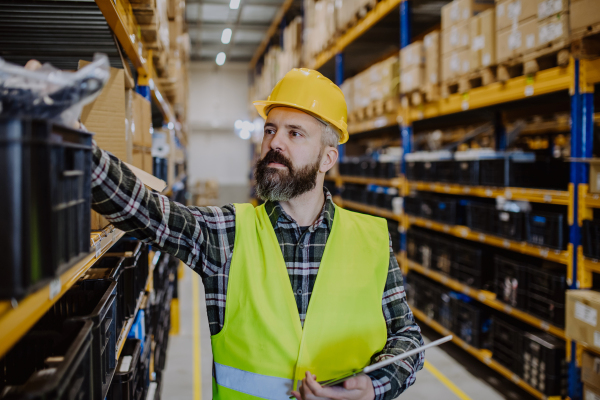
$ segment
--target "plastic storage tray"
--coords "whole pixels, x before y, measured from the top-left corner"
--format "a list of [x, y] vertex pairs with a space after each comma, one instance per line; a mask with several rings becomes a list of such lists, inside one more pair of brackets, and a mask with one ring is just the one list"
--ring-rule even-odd
[[0, 298], [21, 298], [64, 271], [90, 252], [91, 145], [93, 140], [91, 134], [60, 126], [47, 121], [23, 119], [0, 119], [0, 170], [11, 172], [0, 174], [0, 219], [5, 225], [0, 234], [0, 252], [4, 259], [0, 266], [0, 273], [3, 278], [0, 284]]
[[461, 244], [455, 241], [454, 245], [454, 260], [452, 266], [452, 277], [462, 283], [468, 286], [479, 289], [487, 289], [490, 284], [492, 272], [490, 268], [486, 268], [486, 263], [484, 261], [484, 254], [482, 249], [477, 247]]
[[432, 268], [450, 276], [452, 272], [452, 265], [454, 257], [454, 242], [444, 239], [440, 237], [435, 237], [433, 240], [434, 245], [432, 249], [433, 255], [433, 259]]
[[134, 316], [135, 308], [141, 292], [145, 291], [149, 274], [148, 253], [148, 245], [138, 240], [127, 237], [122, 239], [112, 247], [107, 255], [113, 255], [122, 256], [124, 259], [125, 273], [124, 271], [125, 284], [127, 291], [125, 292], [127, 308], [127, 316], [130, 317]]
[[497, 255], [494, 258], [495, 278], [495, 282], [494, 286], [497, 299], [509, 305], [523, 310], [527, 310], [527, 298], [528, 272], [530, 266], [517, 261]]
[[542, 296], [531, 293], [529, 293], [528, 300], [528, 310], [530, 314], [561, 328], [565, 326], [565, 310], [564, 301], [561, 303], [555, 302]]
[[496, 222], [496, 210], [494, 205], [472, 203], [466, 204], [466, 225], [473, 230], [485, 233], [495, 234], [496, 230], [495, 220]]
[[68, 291], [61, 298], [43, 318], [43, 320], [64, 320], [70, 318], [82, 320], [89, 320], [93, 321], [92, 338], [92, 361], [93, 391], [95, 399], [104, 399], [110, 385], [116, 365], [116, 342], [120, 332], [116, 332], [117, 294], [117, 282], [110, 280], [84, 280], [79, 282]]
[[582, 234], [583, 254], [587, 257], [595, 259], [600, 259], [600, 221], [590, 220], [584, 220], [583, 223]]
[[139, 397], [136, 397], [138, 384], [139, 386], [140, 375], [141, 341], [137, 339], [127, 339], [122, 350], [108, 395], [106, 400], [139, 400]]
[[567, 230], [565, 215], [559, 213], [537, 212], [528, 213], [526, 227], [527, 241], [532, 244], [562, 250], [567, 249]]
[[487, 312], [476, 303], [467, 303], [457, 299], [454, 303], [453, 318], [453, 330], [455, 334], [468, 344], [476, 348], [489, 348], [489, 337], [491, 321]]
[[557, 264], [553, 264], [553, 268], [533, 267], [534, 266], [529, 267], [528, 276], [528, 293], [536, 295], [559, 304], [565, 305], [565, 292], [567, 288], [566, 279], [566, 269], [564, 265]]
[[18, 342], [0, 361], [0, 391], [3, 399], [10, 400], [20, 399], [37, 400], [57, 399], [64, 400], [102, 400], [91, 393], [92, 368], [91, 359], [92, 321], [85, 321], [68, 320], [60, 323], [45, 324], [39, 323]]
[[527, 383], [547, 396], [556, 396], [563, 397], [566, 393], [566, 383], [565, 342], [558, 339], [546, 333], [535, 333], [528, 332], [524, 334], [523, 357], [523, 378]]
[[522, 376], [523, 366], [523, 330], [516, 326], [498, 317], [494, 316], [492, 319], [492, 350], [493, 358], [500, 363], [519, 376]]

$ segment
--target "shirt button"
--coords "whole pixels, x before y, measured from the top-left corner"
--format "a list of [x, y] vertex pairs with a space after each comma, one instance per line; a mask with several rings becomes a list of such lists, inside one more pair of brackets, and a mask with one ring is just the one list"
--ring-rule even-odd
[[302, 244], [300, 244], [297, 246], [301, 249], [304, 249], [305, 247], [305, 245], [301, 243]]
[[302, 294], [302, 290], [300, 289], [298, 289], [297, 292], [297, 294]]

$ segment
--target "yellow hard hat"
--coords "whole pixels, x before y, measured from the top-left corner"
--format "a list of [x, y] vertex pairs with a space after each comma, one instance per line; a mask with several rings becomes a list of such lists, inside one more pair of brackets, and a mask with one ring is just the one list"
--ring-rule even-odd
[[340, 133], [340, 145], [348, 141], [347, 121], [347, 107], [343, 93], [340, 88], [317, 71], [304, 68], [296, 69], [288, 72], [277, 84], [266, 101], [257, 101], [253, 102], [260, 116], [266, 119], [269, 111], [276, 106], [281, 106], [295, 108], [308, 113], [336, 127]]

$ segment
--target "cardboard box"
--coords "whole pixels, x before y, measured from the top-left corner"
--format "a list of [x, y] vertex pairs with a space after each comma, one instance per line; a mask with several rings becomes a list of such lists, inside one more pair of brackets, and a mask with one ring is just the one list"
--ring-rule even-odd
[[598, 389], [592, 386], [585, 384], [584, 385], [584, 395], [583, 399], [586, 400], [600, 400], [600, 389]]
[[496, 6], [496, 29], [499, 31], [520, 23], [532, 17], [537, 17], [538, 7], [538, 0], [505, 0], [499, 2]]
[[433, 31], [425, 36], [423, 41], [425, 52], [425, 73], [426, 75], [425, 82], [431, 84], [439, 84], [441, 76], [440, 65], [441, 67], [441, 58], [440, 35], [440, 31]]
[[91, 211], [91, 229], [92, 231], [97, 230], [101, 230], [103, 229], [111, 223], [107, 220], [100, 214], [92, 210]]
[[463, 50], [450, 53], [443, 56], [442, 69], [442, 82], [449, 81], [447, 80], [453, 79], [467, 73], [471, 70], [470, 61], [470, 51], [468, 48]]
[[538, 47], [544, 46], [550, 43], [562, 40], [567, 40], [570, 34], [568, 14], [562, 13], [538, 22]]
[[151, 174], [153, 173], [153, 159], [151, 149], [148, 149], [147, 151], [143, 153], [143, 170], [148, 173]]
[[469, 47], [471, 42], [470, 37], [470, 21], [468, 20], [456, 25], [455, 25], [448, 29], [442, 31], [442, 55], [445, 55], [451, 52], [464, 49]]
[[495, 65], [496, 61], [496, 52], [495, 9], [489, 9], [472, 18], [470, 22], [471, 49], [471, 69], [475, 70], [479, 68]]
[[593, 25], [600, 23], [600, 1], [596, 0], [571, 0], [569, 15], [570, 19], [570, 27], [572, 32], [576, 32], [584, 30]]
[[151, 135], [152, 124], [151, 105], [149, 101], [138, 93], [133, 93], [133, 118], [135, 133], [135, 137], [141, 139], [137, 144], [134, 140], [134, 144], [152, 148], [152, 133]]
[[423, 66], [414, 66], [414, 67], [401, 71], [400, 77], [401, 81], [400, 88], [401, 93], [409, 93], [420, 88], [424, 85], [425, 69]]
[[423, 41], [419, 40], [412, 43], [404, 48], [400, 50], [400, 65], [401, 71], [407, 70], [416, 66], [424, 66], [425, 60], [425, 54], [424, 50]]
[[596, 159], [595, 161], [589, 163], [590, 172], [589, 181], [589, 191], [592, 193], [600, 193], [600, 160]]
[[594, 349], [600, 350], [600, 330], [598, 314], [600, 313], [600, 293], [589, 290], [568, 290], [566, 293], [566, 336], [571, 339], [581, 342]]
[[499, 63], [526, 53], [530, 51], [535, 50], [538, 46], [538, 22], [535, 16], [527, 20], [522, 22], [515, 28], [511, 27], [497, 32], [496, 41], [496, 62]]
[[132, 158], [132, 165], [142, 170], [144, 170], [144, 151], [140, 148], [135, 148], [133, 149]]
[[[122, 160], [127, 160], [127, 133], [125, 87], [125, 77], [123, 69], [111, 68], [110, 73], [110, 77], [101, 93], [93, 102], [86, 105], [83, 109], [81, 115], [81, 121], [88, 131], [95, 133], [94, 139], [100, 148], [110, 152], [118, 158]], [[85, 66], [85, 62], [80, 62], [79, 67]]]
[[550, 17], [556, 14], [567, 12], [569, 11], [569, 0], [538, 0], [537, 10], [537, 14], [538, 20], [542, 20], [546, 18]]
[[454, 1], [442, 7], [441, 12], [441, 25], [442, 31], [446, 30], [452, 27], [453, 25], [465, 22], [475, 15], [487, 9], [494, 7], [494, 0], [454, 0]]
[[600, 388], [600, 356], [598, 356], [588, 352], [583, 352], [582, 357], [581, 376], [581, 380], [586, 384], [594, 387], [595, 388]]

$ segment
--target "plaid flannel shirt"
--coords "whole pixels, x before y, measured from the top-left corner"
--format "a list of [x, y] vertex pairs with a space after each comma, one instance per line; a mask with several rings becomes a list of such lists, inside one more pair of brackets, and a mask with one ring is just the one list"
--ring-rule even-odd
[[[92, 208], [104, 216], [115, 226], [133, 236], [179, 258], [201, 276], [205, 289], [205, 296], [211, 336], [217, 333], [223, 328], [225, 314], [228, 277], [233, 251], [235, 232], [235, 207], [231, 204], [221, 207], [188, 207], [170, 200], [166, 197], [146, 189], [130, 170], [111, 154], [100, 149], [94, 144], [92, 168]], [[307, 229], [303, 231], [278, 203], [267, 202], [265, 206], [282, 250], [302, 324], [305, 318], [309, 302], [334, 216], [335, 210], [330, 193], [325, 188], [326, 200], [319, 218]], [[407, 303], [403, 283], [403, 278], [391, 246], [390, 240], [390, 259], [387, 279], [382, 299], [382, 309], [387, 327], [387, 342], [383, 350], [372, 358], [372, 364], [405, 352], [423, 344], [420, 330]], [[423, 367], [424, 353], [420, 354], [370, 373], [377, 400], [396, 398], [415, 381], [416, 372]]]

